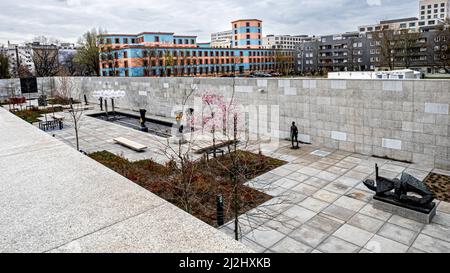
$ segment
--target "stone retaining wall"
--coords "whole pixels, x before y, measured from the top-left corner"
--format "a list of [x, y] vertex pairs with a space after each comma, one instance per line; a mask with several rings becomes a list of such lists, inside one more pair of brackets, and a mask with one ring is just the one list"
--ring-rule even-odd
[[[173, 106], [182, 102], [185, 95], [194, 88], [197, 95], [207, 91], [220, 93], [227, 97], [232, 96], [234, 86], [235, 96], [243, 105], [279, 105], [280, 137], [288, 137], [291, 121], [297, 121], [302, 140], [316, 145], [369, 155], [385, 156], [399, 160], [417, 162], [433, 167], [450, 169], [450, 120], [449, 115], [450, 93], [450, 80], [405, 80], [399, 81], [365, 80], [292, 79], [190, 78], [72, 78], [78, 92], [87, 93], [90, 101], [96, 101], [91, 95], [93, 90], [111, 89], [127, 91], [127, 96], [117, 101], [117, 106], [133, 110], [146, 107], [150, 114], [168, 117], [172, 115]], [[57, 78], [48, 79], [39, 79], [38, 87], [48, 93], [52, 90], [56, 90], [61, 80]], [[3, 87], [5, 82], [0, 80], [0, 96], [4, 94]], [[268, 118], [269, 124], [274, 125]]]

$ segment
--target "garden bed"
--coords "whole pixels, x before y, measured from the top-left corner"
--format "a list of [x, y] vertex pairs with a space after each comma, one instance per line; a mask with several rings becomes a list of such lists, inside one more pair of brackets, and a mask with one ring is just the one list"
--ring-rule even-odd
[[450, 202], [450, 176], [443, 175], [441, 174], [431, 173], [425, 180], [426, 185], [428, 186], [430, 190], [434, 193], [437, 199], [441, 201]]
[[24, 110], [15, 111], [11, 112], [13, 113], [19, 117], [30, 123], [34, 123], [39, 121], [38, 118], [43, 116], [45, 114], [51, 114], [55, 112], [61, 112], [63, 109], [60, 107], [56, 107], [53, 109], [50, 108], [46, 109], [41, 109], [35, 108]]
[[[65, 106], [70, 105], [70, 100], [71, 99], [58, 96], [56, 96], [47, 100], [49, 105], [63, 105]], [[74, 100], [74, 104], [80, 104], [80, 101], [76, 100]]]
[[[183, 179], [178, 168], [174, 168], [173, 163], [169, 163], [165, 166], [158, 164], [151, 160], [132, 162], [108, 152], [104, 151], [90, 154], [90, 157], [134, 182], [191, 214], [212, 226], [217, 226], [216, 211], [216, 195], [221, 194], [224, 200], [224, 211], [225, 223], [233, 218], [233, 186], [231, 182], [229, 169], [231, 165], [231, 158], [229, 154], [209, 161], [203, 159], [190, 163], [187, 169], [190, 174], [188, 182], [190, 186], [188, 190], [184, 187], [187, 183], [182, 183]], [[239, 212], [242, 214], [264, 203], [273, 197], [243, 185], [247, 181], [285, 164], [286, 162], [250, 152], [238, 151], [236, 155], [240, 168], [240, 174], [238, 196]], [[185, 203], [190, 203], [189, 209]]]

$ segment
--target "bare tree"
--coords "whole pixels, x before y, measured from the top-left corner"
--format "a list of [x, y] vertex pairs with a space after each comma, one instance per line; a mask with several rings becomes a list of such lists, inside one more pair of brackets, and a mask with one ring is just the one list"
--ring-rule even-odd
[[33, 48], [33, 53], [32, 58], [34, 63], [36, 76], [39, 77], [52, 77], [57, 76], [60, 68], [58, 50], [57, 46], [53, 45], [33, 45], [32, 50]]
[[386, 67], [390, 70], [394, 70], [395, 68], [396, 51], [395, 50], [394, 32], [387, 29], [380, 30], [382, 31], [373, 32], [373, 37], [375, 42], [378, 46], [377, 50], [380, 52], [380, 58], [379, 63], [381, 67]]
[[437, 28], [433, 35], [434, 43], [428, 43], [432, 44], [432, 48], [429, 48], [429, 52], [432, 52], [431, 56], [427, 56], [430, 58], [430, 62], [432, 66], [439, 69], [443, 69], [446, 73], [450, 73], [450, 20], [446, 20], [445, 23], [437, 27]]
[[145, 48], [139, 53], [137, 55], [135, 62], [137, 62], [139, 66], [142, 66], [144, 70], [143, 72], [143, 76], [145, 77], [150, 76], [154, 76], [152, 71], [157, 66], [156, 62], [158, 61], [157, 57], [157, 53], [155, 48]]
[[81, 121], [83, 114], [84, 109], [81, 103], [79, 103], [81, 100], [83, 95], [75, 83], [73, 78], [69, 77], [60, 77], [59, 80], [59, 87], [58, 92], [61, 97], [69, 100], [69, 104], [70, 108], [68, 112], [72, 123], [73, 123], [73, 127], [75, 134], [76, 143], [76, 147], [77, 151], [80, 151], [79, 138], [79, 132], [81, 125]]
[[398, 61], [400, 65], [406, 68], [411, 68], [412, 64], [417, 58], [420, 52], [421, 45], [419, 43], [420, 33], [414, 31], [408, 30], [401, 30], [394, 34], [394, 39], [395, 47], [394, 49], [397, 54], [396, 60]]
[[19, 78], [33, 77], [33, 73], [28, 69], [28, 67], [22, 64], [20, 64], [18, 68], [16, 73]]
[[69, 55], [65, 57], [63, 61], [60, 65], [61, 65], [59, 73], [60, 76], [77, 76], [82, 75], [82, 69], [80, 65], [75, 61], [75, 55], [71, 54], [69, 54]]
[[[169, 76], [173, 75], [173, 71], [175, 63], [174, 58], [174, 57], [171, 51], [167, 50], [164, 52], [164, 56], [165, 76]], [[168, 72], [171, 71], [170, 73]]]
[[281, 50], [276, 50], [275, 53], [274, 59], [275, 67], [276, 71], [284, 75], [288, 75], [290, 72], [290, 65], [292, 62], [290, 57], [287, 52], [279, 51]]
[[83, 75], [94, 76], [100, 76], [100, 64], [99, 55], [100, 49], [98, 44], [98, 40], [100, 37], [100, 35], [106, 33], [106, 31], [99, 29], [93, 29], [87, 32], [79, 39], [78, 44], [77, 53], [75, 56], [75, 60], [83, 69]]
[[9, 60], [7, 56], [5, 55], [0, 53], [0, 79], [10, 78], [9, 69]]

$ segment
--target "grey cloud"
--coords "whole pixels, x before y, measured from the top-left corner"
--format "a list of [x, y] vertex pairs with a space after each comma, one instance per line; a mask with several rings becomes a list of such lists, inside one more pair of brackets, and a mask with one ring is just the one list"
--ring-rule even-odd
[[383, 19], [417, 16], [418, 8], [416, 1], [406, 0], [383, 0], [381, 5], [369, 5], [366, 0], [267, 0], [253, 1], [231, 0], [198, 0], [194, 1], [170, 0], [159, 1], [151, 0], [34, 0], [0, 0], [1, 11], [0, 18], [0, 43], [4, 43], [8, 40], [19, 42], [30, 40], [34, 37], [42, 35], [53, 37], [62, 40], [75, 42], [85, 31], [95, 27], [106, 29], [110, 32], [131, 33], [146, 31], [169, 31], [181, 34], [193, 34], [198, 35], [200, 41], [208, 41], [211, 32], [230, 29], [232, 20], [240, 18], [258, 18], [264, 21], [264, 34], [329, 34], [357, 30], [358, 25], [370, 24]]

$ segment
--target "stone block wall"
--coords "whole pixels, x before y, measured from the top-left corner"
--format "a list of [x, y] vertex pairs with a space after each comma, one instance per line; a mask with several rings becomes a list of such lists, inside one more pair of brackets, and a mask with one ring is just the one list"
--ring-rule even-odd
[[[72, 78], [77, 93], [87, 94], [91, 103], [97, 100], [91, 96], [93, 91], [105, 89], [124, 90], [127, 94], [125, 98], [116, 101], [117, 106], [133, 110], [144, 108], [152, 115], [167, 117], [172, 116], [173, 105], [181, 105], [185, 95], [194, 89], [197, 95], [207, 92], [215, 92], [230, 98], [234, 94], [237, 101], [245, 105], [274, 105], [279, 106], [279, 131], [282, 138], [288, 137], [291, 122], [295, 121], [298, 125], [302, 140], [316, 145], [369, 155], [373, 155], [418, 163], [432, 167], [450, 169], [450, 80], [401, 80], [397, 81], [369, 80], [288, 79], [210, 78], [104, 78]], [[40, 79], [38, 85], [47, 93], [58, 89], [60, 78]], [[192, 97], [187, 104], [193, 104]], [[0, 80], [0, 88], [5, 83]]]

